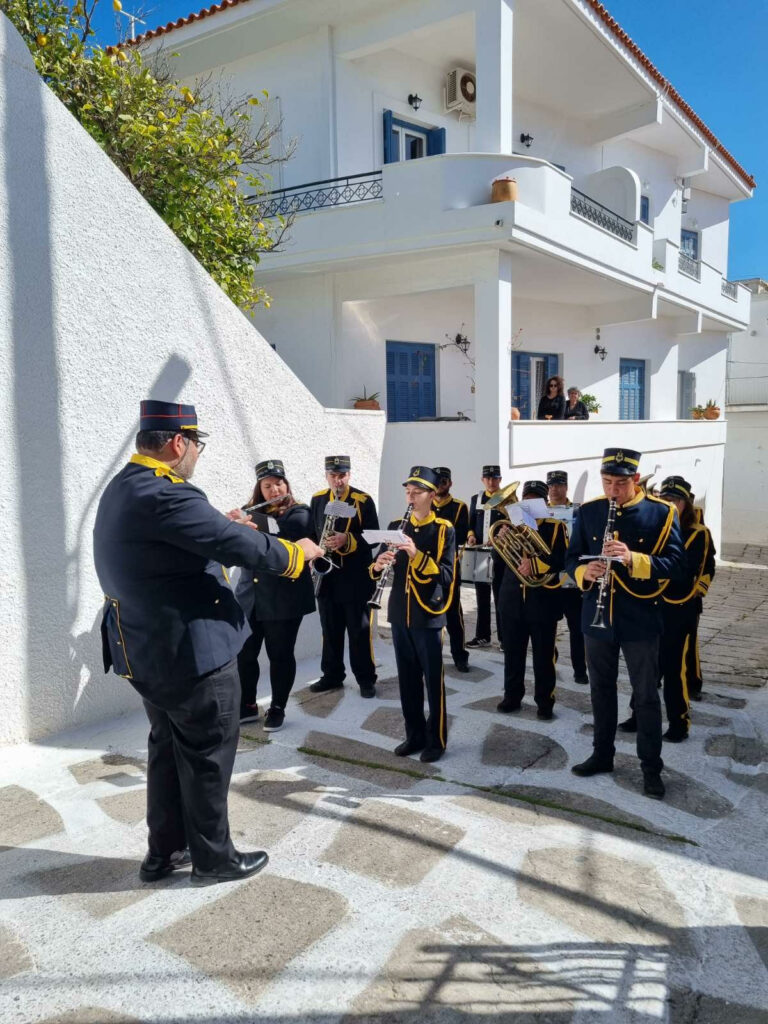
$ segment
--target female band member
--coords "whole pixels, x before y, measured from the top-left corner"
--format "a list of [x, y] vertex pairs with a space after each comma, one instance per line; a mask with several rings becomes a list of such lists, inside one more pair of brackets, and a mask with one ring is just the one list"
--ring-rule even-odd
[[[258, 657], [264, 643], [269, 661], [272, 698], [264, 723], [264, 731], [276, 731], [283, 726], [286, 706], [296, 675], [295, 645], [303, 615], [315, 612], [315, 602], [308, 562], [297, 580], [268, 573], [253, 574], [244, 570], [236, 589], [236, 596], [248, 619], [252, 632], [239, 655], [238, 664], [241, 682], [241, 723], [258, 719], [256, 695], [260, 671]], [[282, 460], [267, 460], [256, 465], [256, 483], [249, 505], [271, 502], [261, 511], [276, 521], [278, 537], [291, 541], [312, 534], [311, 513], [307, 505], [296, 502], [293, 498]]]
[[553, 376], [548, 379], [545, 392], [538, 403], [537, 419], [544, 419], [548, 420], [564, 418], [566, 403], [563, 378], [559, 376]]

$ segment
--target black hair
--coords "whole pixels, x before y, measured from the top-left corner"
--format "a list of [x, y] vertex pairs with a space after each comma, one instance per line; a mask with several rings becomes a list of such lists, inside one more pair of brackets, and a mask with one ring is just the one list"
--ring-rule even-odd
[[140, 430], [136, 436], [135, 443], [137, 450], [143, 449], [150, 451], [158, 452], [181, 431], [157, 430]]

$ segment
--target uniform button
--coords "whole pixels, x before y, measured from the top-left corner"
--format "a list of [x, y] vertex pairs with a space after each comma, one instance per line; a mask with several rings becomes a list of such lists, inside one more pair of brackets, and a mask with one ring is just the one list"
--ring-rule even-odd
[[214, 602], [217, 606], [220, 602], [220, 599], [215, 599], [215, 602]]
[[258, 583], [258, 578], [256, 577], [254, 577], [253, 580], [254, 583]]
[[117, 607], [117, 602], [115, 601], [113, 601], [111, 602], [113, 607]]
[[616, 514], [618, 518], [619, 517], [623, 514], [621, 513], [623, 512], [619, 511], [618, 510]]
[[118, 640], [116, 643], [118, 646], [122, 646], [122, 642]]

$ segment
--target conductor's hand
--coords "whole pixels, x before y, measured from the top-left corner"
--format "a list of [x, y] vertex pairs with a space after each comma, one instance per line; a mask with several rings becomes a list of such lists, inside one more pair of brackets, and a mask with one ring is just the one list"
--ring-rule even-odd
[[404, 550], [407, 554], [409, 559], [415, 558], [418, 552], [413, 539], [409, 536], [404, 543], [399, 545], [399, 550]]
[[308, 538], [302, 538], [294, 542], [303, 551], [306, 561], [310, 561], [316, 558], [325, 556], [323, 550], [315, 542]]
[[467, 536], [466, 545], [468, 547], [473, 547], [477, 545], [477, 541], [476, 537], [472, 534]]
[[584, 575], [584, 580], [590, 582], [594, 582], [600, 579], [604, 574], [606, 570], [606, 563], [597, 559], [588, 563]]
[[233, 521], [238, 522], [245, 523], [249, 521], [250, 517], [245, 514], [239, 507], [226, 513], [226, 518]]
[[632, 555], [631, 551], [626, 544], [621, 541], [615, 539], [607, 542], [604, 548], [604, 553], [613, 557], [618, 557], [624, 565], [631, 565]]
[[337, 533], [332, 534], [328, 539], [327, 544], [328, 549], [333, 550], [337, 550], [346, 545], [349, 536], [345, 533]]
[[376, 572], [383, 572], [385, 568], [393, 562], [396, 556], [395, 551], [385, 550], [378, 555], [374, 564], [374, 568]]

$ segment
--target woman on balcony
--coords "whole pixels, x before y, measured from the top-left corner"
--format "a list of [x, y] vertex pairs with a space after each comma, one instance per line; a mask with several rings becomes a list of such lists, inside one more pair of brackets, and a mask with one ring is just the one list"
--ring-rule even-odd
[[576, 387], [570, 387], [567, 394], [568, 396], [564, 414], [564, 419], [589, 420], [589, 413], [583, 401], [581, 401], [581, 391]]
[[559, 376], [552, 376], [547, 382], [545, 393], [541, 398], [538, 405], [537, 418], [546, 420], [563, 419], [565, 414], [566, 400], [564, 392], [564, 379]]

